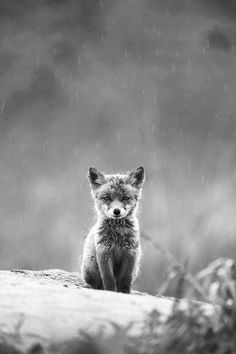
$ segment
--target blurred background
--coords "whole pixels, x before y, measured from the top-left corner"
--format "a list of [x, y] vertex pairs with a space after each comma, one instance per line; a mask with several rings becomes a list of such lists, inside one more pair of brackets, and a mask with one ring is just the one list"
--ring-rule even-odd
[[[188, 269], [194, 274], [220, 255], [235, 258], [236, 246], [236, 15], [236, 3], [232, 0], [66, 0], [22, 0], [0, 0], [0, 238], [0, 269], [23, 268], [36, 269], [59, 268], [78, 272], [84, 239], [94, 220], [93, 204], [87, 179], [88, 168], [93, 165], [107, 173], [131, 170], [144, 165], [146, 177], [140, 211], [140, 222], [142, 231], [171, 251], [178, 260], [188, 264]], [[154, 293], [165, 278], [168, 263], [161, 253], [143, 239], [143, 255], [141, 275], [136, 282], [136, 288]]]

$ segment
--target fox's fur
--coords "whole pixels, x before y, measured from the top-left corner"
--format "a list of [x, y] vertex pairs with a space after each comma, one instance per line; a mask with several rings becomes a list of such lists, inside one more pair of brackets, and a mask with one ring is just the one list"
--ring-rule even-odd
[[137, 274], [141, 254], [141, 250], [139, 238], [139, 226], [136, 214], [139, 199], [141, 195], [141, 188], [144, 181], [144, 169], [141, 167], [135, 171], [124, 175], [118, 174], [110, 175], [106, 175], [94, 168], [90, 167], [88, 177], [90, 182], [92, 195], [95, 202], [97, 221], [90, 231], [85, 242], [81, 270], [84, 280], [95, 289], [101, 289], [121, 292], [130, 293], [131, 285]]

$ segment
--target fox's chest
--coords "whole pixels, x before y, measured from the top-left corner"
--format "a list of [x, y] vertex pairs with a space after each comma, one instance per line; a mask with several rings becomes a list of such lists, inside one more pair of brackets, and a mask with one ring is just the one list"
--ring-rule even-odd
[[134, 250], [138, 248], [138, 237], [137, 232], [134, 231], [136, 230], [128, 229], [123, 229], [121, 230], [117, 228], [110, 228], [112, 229], [102, 230], [104, 232], [98, 233], [97, 241], [97, 245], [100, 247], [108, 249], [106, 250], [112, 252], [116, 258], [122, 257], [124, 253], [128, 251], [132, 252]]

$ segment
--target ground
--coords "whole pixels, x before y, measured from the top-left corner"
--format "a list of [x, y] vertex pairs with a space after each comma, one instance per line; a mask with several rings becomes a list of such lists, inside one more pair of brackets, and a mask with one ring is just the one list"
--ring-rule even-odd
[[[0, 271], [0, 331], [1, 345], [8, 345], [20, 351], [33, 353], [38, 351], [45, 352], [61, 352], [61, 348], [67, 343], [67, 348], [76, 341], [81, 339], [84, 335], [95, 341], [102, 337], [109, 341], [113, 337], [122, 332], [122, 337], [139, 338], [144, 332], [148, 321], [158, 318], [159, 325], [156, 331], [161, 332], [161, 324], [166, 322], [176, 304], [175, 300], [170, 298], [153, 296], [135, 291], [131, 295], [91, 289], [83, 283], [78, 273], [70, 273], [60, 270], [33, 271], [17, 270], [11, 271]], [[211, 316], [215, 310], [212, 305], [195, 302], [196, 306], [203, 309], [207, 316]], [[188, 311], [189, 301], [182, 300], [180, 304], [181, 311]]]

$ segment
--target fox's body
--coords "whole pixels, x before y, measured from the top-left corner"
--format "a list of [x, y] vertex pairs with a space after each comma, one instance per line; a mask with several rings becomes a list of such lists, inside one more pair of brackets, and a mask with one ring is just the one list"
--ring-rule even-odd
[[139, 238], [139, 227], [136, 215], [137, 204], [141, 193], [141, 188], [144, 178], [144, 170], [140, 168], [134, 172], [126, 175], [105, 175], [92, 167], [89, 171], [89, 177], [97, 213], [97, 221], [90, 231], [85, 242], [81, 269], [84, 280], [94, 288], [129, 293], [131, 285], [137, 274], [141, 254], [141, 250]]

